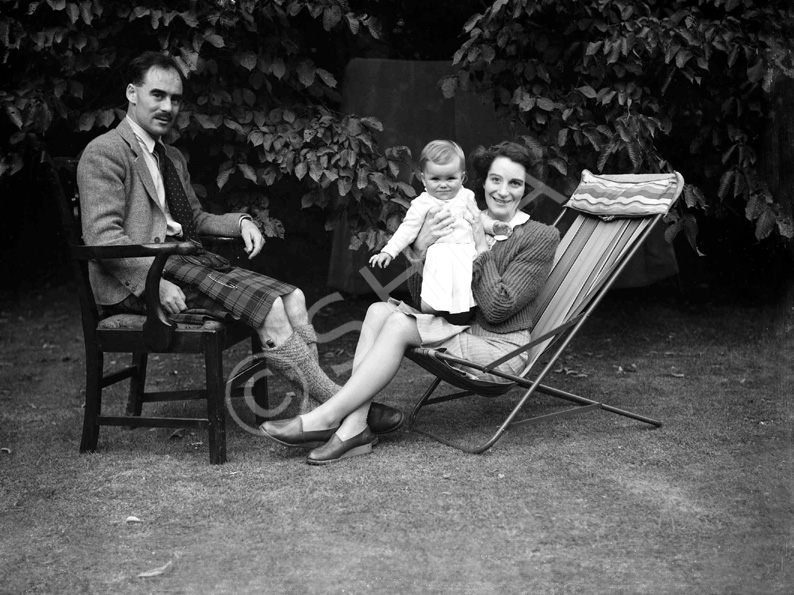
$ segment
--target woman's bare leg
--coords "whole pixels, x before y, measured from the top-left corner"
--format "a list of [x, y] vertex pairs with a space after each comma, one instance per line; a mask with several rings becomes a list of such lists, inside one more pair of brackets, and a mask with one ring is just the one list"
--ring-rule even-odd
[[341, 426], [337, 433], [342, 440], [346, 440], [362, 432], [366, 426], [366, 420], [369, 402], [393, 379], [400, 367], [405, 351], [408, 347], [420, 345], [421, 341], [414, 318], [399, 312], [393, 312], [383, 322], [381, 329], [366, 352], [357, 350], [357, 365], [349, 380], [338, 393], [319, 407], [302, 416], [304, 431], [311, 431], [331, 428], [342, 422]]
[[369, 307], [361, 329], [354, 356], [352, 371], [354, 373], [364, 355], [368, 353], [381, 331], [387, 319], [396, 311], [396, 307], [386, 302], [378, 302], [373, 304]]

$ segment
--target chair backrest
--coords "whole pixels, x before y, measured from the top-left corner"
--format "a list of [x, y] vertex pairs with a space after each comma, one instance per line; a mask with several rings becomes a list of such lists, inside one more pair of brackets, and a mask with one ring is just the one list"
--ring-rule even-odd
[[[561, 240], [550, 275], [538, 299], [540, 314], [533, 329], [533, 336], [539, 337], [573, 318], [589, 307], [594, 308], [651, 231], [652, 227], [663, 218], [664, 213], [628, 218], [618, 218], [607, 220], [585, 213], [579, 212]], [[650, 184], [662, 180], [669, 181], [670, 205], [679, 197], [684, 185], [683, 177], [678, 172], [670, 174], [613, 175], [601, 177], [624, 184], [629, 183], [636, 184], [638, 194]], [[552, 337], [531, 349], [525, 373], [529, 371], [555, 339]]]
[[[56, 202], [60, 215], [64, 237], [69, 248], [83, 245], [80, 217], [80, 205], [76, 182], [76, 173], [77, 159], [54, 159], [44, 151], [40, 158], [38, 174], [46, 189]], [[87, 261], [70, 258], [80, 303], [83, 327], [87, 337], [93, 335], [99, 320], [99, 313], [90, 284]]]

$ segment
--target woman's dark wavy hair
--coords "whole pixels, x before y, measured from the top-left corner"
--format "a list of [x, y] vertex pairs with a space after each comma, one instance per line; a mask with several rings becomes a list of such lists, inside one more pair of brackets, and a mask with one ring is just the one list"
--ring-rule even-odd
[[471, 153], [469, 160], [473, 174], [473, 190], [478, 201], [482, 202], [484, 198], [484, 191], [483, 186], [492, 163], [498, 157], [505, 157], [523, 166], [528, 173], [531, 166], [531, 157], [529, 151], [524, 145], [511, 141], [504, 141], [489, 147], [479, 146]]
[[172, 56], [162, 53], [154, 51], [147, 51], [138, 56], [130, 62], [128, 69], [128, 79], [134, 86], [141, 86], [144, 82], [147, 72], [152, 68], [158, 68], [164, 70], [175, 70], [179, 75], [184, 87], [186, 82], [185, 77], [178, 62]]

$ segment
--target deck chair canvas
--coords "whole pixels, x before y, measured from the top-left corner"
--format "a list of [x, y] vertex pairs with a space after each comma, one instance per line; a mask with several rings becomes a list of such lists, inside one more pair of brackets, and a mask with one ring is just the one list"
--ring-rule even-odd
[[[412, 429], [466, 452], [481, 453], [492, 447], [509, 428], [587, 412], [600, 409], [660, 427], [659, 421], [545, 385], [544, 380], [564, 351], [650, 233], [653, 226], [661, 220], [681, 194], [685, 182], [679, 173], [664, 174], [594, 175], [584, 170], [581, 182], [555, 224], [559, 226], [571, 209], [577, 215], [561, 240], [550, 275], [539, 297], [539, 314], [529, 343], [492, 362], [472, 362], [432, 348], [413, 348], [406, 353], [407, 357], [436, 376], [414, 408], [409, 418]], [[472, 447], [438, 435], [418, 425], [417, 420], [424, 407], [473, 395], [496, 397], [517, 388], [523, 389], [523, 393], [510, 413], [487, 441]], [[537, 392], [574, 403], [575, 407], [532, 418], [517, 419], [522, 408]], [[529, 359], [521, 375], [511, 375], [494, 369], [523, 351], [529, 352]], [[504, 378], [502, 382], [483, 381], [462, 373], [458, 365]], [[442, 382], [462, 390], [441, 396], [432, 396]], [[547, 355], [549, 360], [532, 378], [530, 374]]]

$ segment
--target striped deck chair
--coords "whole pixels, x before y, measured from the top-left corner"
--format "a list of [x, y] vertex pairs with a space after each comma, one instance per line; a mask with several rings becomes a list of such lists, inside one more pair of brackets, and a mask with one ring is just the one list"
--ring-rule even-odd
[[[578, 414], [600, 409], [660, 427], [659, 421], [541, 384], [564, 351], [657, 223], [663, 218], [683, 190], [684, 180], [680, 174], [593, 175], [585, 169], [581, 182], [555, 224], [559, 226], [569, 210], [575, 211], [576, 217], [561, 239], [550, 275], [539, 297], [539, 315], [529, 343], [492, 362], [472, 362], [432, 348], [413, 348], [406, 353], [407, 357], [436, 376], [414, 408], [408, 420], [412, 429], [466, 452], [481, 453], [492, 447], [509, 428]], [[418, 425], [417, 418], [424, 407], [473, 395], [496, 397], [517, 388], [523, 389], [523, 393], [515, 406], [490, 439], [473, 448], [441, 436]], [[573, 403], [575, 407], [532, 418], [517, 419], [521, 409], [537, 391]], [[528, 363], [521, 375], [511, 375], [494, 369], [523, 351], [529, 352]], [[481, 381], [461, 373], [455, 366], [464, 366], [504, 378], [502, 382]], [[461, 390], [441, 396], [432, 396], [442, 381]], [[530, 374], [547, 355], [549, 360], [532, 378]]]

